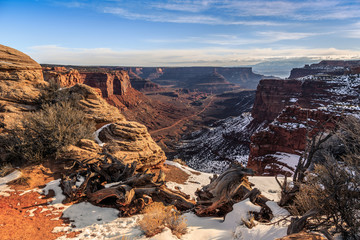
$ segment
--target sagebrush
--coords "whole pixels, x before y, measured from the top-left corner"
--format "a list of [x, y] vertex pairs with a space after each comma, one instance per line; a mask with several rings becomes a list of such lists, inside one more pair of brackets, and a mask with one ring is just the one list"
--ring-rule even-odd
[[344, 121], [339, 124], [339, 129], [334, 136], [324, 143], [318, 151], [319, 155], [313, 171], [307, 173], [305, 182], [301, 184], [300, 189], [295, 198], [294, 204], [291, 208], [294, 214], [301, 215], [310, 210], [315, 208], [319, 213], [312, 219], [312, 223], [307, 227], [314, 230], [326, 229], [333, 233], [341, 233], [344, 239], [360, 239], [360, 168], [359, 164], [360, 154], [360, 120], [353, 117], [349, 117]]
[[186, 220], [176, 208], [172, 206], [164, 206], [164, 204], [160, 202], [154, 202], [143, 210], [144, 217], [138, 222], [140, 227], [144, 232], [147, 237], [151, 237], [163, 231], [165, 227], [168, 227], [172, 232], [175, 235], [179, 238], [186, 233], [187, 223], [186, 225]]
[[62, 102], [50, 105], [48, 104], [43, 105], [41, 110], [24, 115], [20, 125], [9, 133], [7, 141], [7, 148], [13, 161], [17, 160], [22, 163], [27, 162], [41, 162], [47, 157], [52, 156], [56, 156], [64, 146], [71, 144], [75, 144], [81, 139], [86, 138], [91, 139], [95, 130], [95, 123], [86, 119], [82, 111], [75, 107], [69, 102]]

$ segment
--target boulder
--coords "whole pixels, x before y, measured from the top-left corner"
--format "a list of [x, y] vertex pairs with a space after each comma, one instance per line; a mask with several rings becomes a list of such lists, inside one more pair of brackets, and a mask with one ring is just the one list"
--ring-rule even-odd
[[0, 99], [8, 102], [15, 107], [20, 104], [32, 104], [39, 97], [40, 93], [39, 86], [47, 84], [43, 79], [42, 70], [41, 66], [35, 61], [25, 54], [12, 48], [0, 44]]
[[98, 138], [102, 143], [103, 148], [93, 140], [83, 139], [75, 146], [71, 145], [65, 148], [59, 157], [66, 160], [78, 160], [76, 161], [91, 163], [99, 159], [103, 159], [102, 152], [110, 153], [110, 154], [120, 160], [123, 160], [125, 164], [131, 163], [135, 161], [137, 162], [137, 169], [143, 169], [161, 166], [166, 159], [164, 152], [161, 149], [152, 139], [145, 126], [136, 122], [124, 121], [119, 121], [119, 122], [106, 125], [98, 131]]
[[85, 114], [87, 118], [95, 121], [95, 122], [100, 124], [105, 123], [115, 122], [121, 120], [125, 120], [124, 116], [120, 112], [116, 107], [112, 106], [105, 101], [94, 88], [88, 86], [84, 84], [77, 84], [72, 87], [59, 90], [57, 94], [56, 101], [60, 102], [62, 101], [69, 100], [74, 101]]
[[151, 137], [147, 130], [145, 126], [136, 122], [124, 121], [120, 121], [113, 124], [108, 125], [102, 129], [99, 133], [99, 140], [106, 144], [103, 145], [105, 150], [119, 159], [125, 158], [124, 162], [129, 163], [134, 161], [138, 162], [137, 168], [148, 167], [152, 167], [157, 165], [161, 165], [166, 160], [166, 156], [162, 150], [154, 141]]

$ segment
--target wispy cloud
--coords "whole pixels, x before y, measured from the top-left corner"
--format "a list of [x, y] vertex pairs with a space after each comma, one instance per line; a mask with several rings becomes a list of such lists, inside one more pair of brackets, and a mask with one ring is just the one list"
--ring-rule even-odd
[[121, 17], [133, 20], [143, 20], [153, 22], [185, 23], [204, 24], [211, 25], [245, 25], [254, 26], [258, 25], [265, 26], [280, 26], [284, 24], [271, 21], [249, 20], [227, 20], [217, 17], [209, 15], [193, 14], [164, 13], [158, 14], [146, 14], [133, 12], [123, 8], [115, 7], [105, 7], [103, 10], [104, 13], [108, 13], [120, 16]]
[[220, 66], [234, 66], [249, 65], [272, 59], [288, 59], [304, 57], [315, 59], [355, 59], [360, 58], [360, 51], [355, 51], [331, 48], [319, 48], [313, 49], [305, 48], [283, 49], [262, 48], [242, 49], [217, 48], [189, 49], [180, 50], [172, 49], [150, 50], [139, 51], [139, 50], [116, 51], [108, 48], [97, 48], [93, 49], [81, 48], [67, 48], [54, 45], [47, 45], [45, 46], [37, 46], [31, 47], [27, 53], [40, 63], [51, 63], [81, 65], [105, 65], [128, 66], [203, 66], [207, 65]]

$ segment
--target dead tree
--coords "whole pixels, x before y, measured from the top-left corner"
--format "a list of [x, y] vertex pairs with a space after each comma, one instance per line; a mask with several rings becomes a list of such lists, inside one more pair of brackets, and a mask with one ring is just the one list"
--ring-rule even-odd
[[96, 205], [101, 206], [114, 207], [120, 210], [121, 216], [128, 216], [138, 213], [147, 205], [154, 201], [160, 201], [167, 205], [171, 204], [180, 210], [186, 210], [194, 208], [195, 202], [187, 195], [178, 191], [168, 189], [165, 185], [164, 178], [162, 173], [156, 178], [155, 174], [148, 171], [136, 173], [136, 162], [129, 164], [124, 164], [123, 161], [116, 158], [105, 152], [102, 159], [95, 161], [92, 159], [83, 162], [77, 161], [68, 169], [70, 173], [62, 177], [61, 184], [64, 193], [67, 197], [67, 202], [78, 201], [88, 201]]
[[260, 205], [263, 209], [257, 220], [264, 219], [270, 220], [272, 217], [271, 211], [265, 203], [269, 200], [262, 195], [258, 189], [252, 189], [251, 184], [248, 180], [247, 175], [253, 175], [253, 171], [251, 169], [247, 169], [240, 166], [233, 165], [232, 167], [217, 177], [216, 175], [211, 179], [211, 183], [200, 190], [196, 190], [197, 200], [195, 211], [198, 216], [224, 216], [231, 211], [233, 204], [248, 198], [255, 204]]

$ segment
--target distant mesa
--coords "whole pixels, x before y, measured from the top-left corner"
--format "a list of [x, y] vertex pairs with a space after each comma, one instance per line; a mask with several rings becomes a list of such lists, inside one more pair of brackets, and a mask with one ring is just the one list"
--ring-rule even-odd
[[310, 75], [325, 74], [334, 75], [355, 74], [359, 74], [360, 72], [360, 60], [349, 61], [335, 60], [324, 60], [319, 63], [308, 65], [306, 65], [302, 68], [294, 68], [291, 72], [289, 78], [290, 79], [294, 79], [304, 77]]

